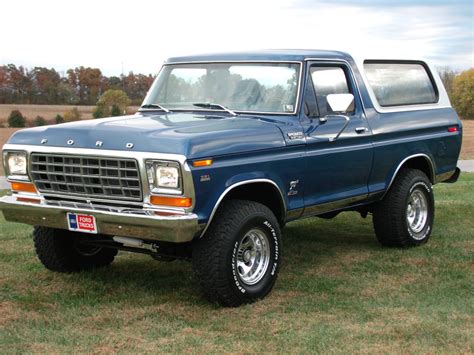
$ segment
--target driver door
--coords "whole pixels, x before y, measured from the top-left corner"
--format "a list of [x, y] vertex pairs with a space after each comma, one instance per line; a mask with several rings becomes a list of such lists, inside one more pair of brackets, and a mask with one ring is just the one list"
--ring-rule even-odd
[[[345, 63], [333, 62], [309, 62], [308, 66], [305, 89], [304, 106], [304, 112], [301, 119], [307, 144], [306, 153], [307, 164], [305, 184], [305, 215], [327, 212], [354, 204], [367, 198], [368, 194], [368, 183], [372, 165], [373, 152], [371, 131], [367, 123], [350, 68]], [[345, 115], [349, 117], [346, 128], [342, 130], [347, 121], [343, 117], [334, 115], [327, 101], [327, 95], [349, 93], [354, 94], [354, 105]], [[333, 140], [339, 133], [339, 137]]]

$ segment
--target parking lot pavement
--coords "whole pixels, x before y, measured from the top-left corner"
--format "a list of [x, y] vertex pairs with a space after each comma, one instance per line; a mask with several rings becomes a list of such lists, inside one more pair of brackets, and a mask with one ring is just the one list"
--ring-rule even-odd
[[458, 161], [458, 167], [462, 170], [460, 171], [469, 172], [474, 172], [474, 160], [462, 160]]

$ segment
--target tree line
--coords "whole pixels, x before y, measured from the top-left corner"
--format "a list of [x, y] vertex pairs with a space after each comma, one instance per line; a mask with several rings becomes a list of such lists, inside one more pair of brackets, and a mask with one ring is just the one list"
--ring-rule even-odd
[[128, 75], [114, 76], [104, 76], [100, 69], [82, 66], [67, 70], [64, 76], [53, 68], [37, 67], [30, 69], [12, 64], [0, 65], [0, 104], [40, 104], [95, 105], [102, 94], [108, 90], [123, 90], [131, 100], [131, 104], [140, 105], [154, 79], [154, 75], [135, 74], [131, 71]]
[[[119, 108], [123, 111], [124, 102], [129, 105], [140, 105], [154, 79], [154, 75], [135, 74], [131, 71], [128, 75], [114, 76], [107, 77], [103, 75], [100, 69], [82, 66], [67, 70], [65, 76], [61, 76], [54, 68], [36, 67], [30, 69], [12, 64], [0, 66], [0, 104], [56, 104], [79, 105], [94, 105], [99, 104], [93, 117], [103, 117], [111, 112], [113, 105], [109, 105], [110, 98], [107, 102], [110, 109], [100, 104], [99, 100], [105, 92], [112, 90], [117, 98], [123, 96], [117, 91], [122, 90], [129, 100], [121, 98], [116, 106], [116, 112]], [[474, 68], [459, 73], [447, 67], [437, 69], [439, 73], [453, 105], [460, 116], [465, 119], [474, 119]]]

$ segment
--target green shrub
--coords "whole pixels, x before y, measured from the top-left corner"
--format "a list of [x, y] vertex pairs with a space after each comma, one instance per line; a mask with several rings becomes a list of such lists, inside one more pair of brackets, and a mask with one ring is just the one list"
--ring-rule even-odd
[[122, 111], [121, 111], [120, 107], [114, 104], [113, 106], [112, 104], [111, 112], [111, 116], [120, 116], [122, 115]]
[[47, 125], [47, 121], [46, 123], [45, 117], [44, 119], [43, 117], [38, 115], [33, 121], [33, 126], [42, 126]]
[[58, 113], [55, 117], [55, 119], [54, 119], [56, 124], [60, 124], [65, 122], [65, 121], [64, 117], [59, 114]]
[[26, 127], [26, 119], [19, 110], [12, 110], [10, 114], [8, 119], [8, 123], [9, 127], [13, 127], [18, 128]]
[[128, 97], [125, 92], [121, 90], [116, 90], [110, 89], [105, 92], [101, 96], [97, 102], [97, 106], [93, 113], [94, 118], [98, 118], [112, 116], [121, 116], [128, 106], [130, 105], [131, 101]]
[[93, 117], [97, 119], [98, 118], [102, 118], [107, 116], [108, 114], [108, 113], [105, 106], [103, 105], [97, 105], [93, 112]]
[[81, 114], [77, 108], [78, 107], [74, 107], [73, 109], [64, 113], [64, 118], [65, 122], [68, 122], [77, 121], [81, 119]]

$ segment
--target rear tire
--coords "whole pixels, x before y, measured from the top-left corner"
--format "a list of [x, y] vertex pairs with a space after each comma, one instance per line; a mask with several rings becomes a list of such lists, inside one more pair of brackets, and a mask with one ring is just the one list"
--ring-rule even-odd
[[106, 266], [112, 263], [117, 253], [117, 249], [105, 248], [87, 245], [81, 243], [81, 238], [90, 238], [90, 236], [85, 236], [81, 233], [73, 232], [65, 230], [42, 227], [34, 227], [33, 236], [36, 254], [44, 266], [50, 270], [60, 272], [72, 272], [91, 269]]
[[397, 247], [406, 247], [415, 246], [426, 243], [431, 235], [434, 219], [434, 197], [431, 183], [426, 174], [419, 170], [415, 169], [403, 169], [399, 173], [394, 182], [384, 199], [375, 206], [373, 213], [373, 224], [378, 241], [384, 246]]
[[193, 244], [193, 265], [195, 273], [204, 294], [211, 302], [216, 302], [223, 306], [235, 307], [245, 303], [251, 303], [266, 296], [272, 289], [276, 280], [281, 262], [281, 233], [277, 220], [269, 208], [259, 203], [249, 201], [231, 200], [224, 203], [219, 209], [208, 231], [204, 237]]

